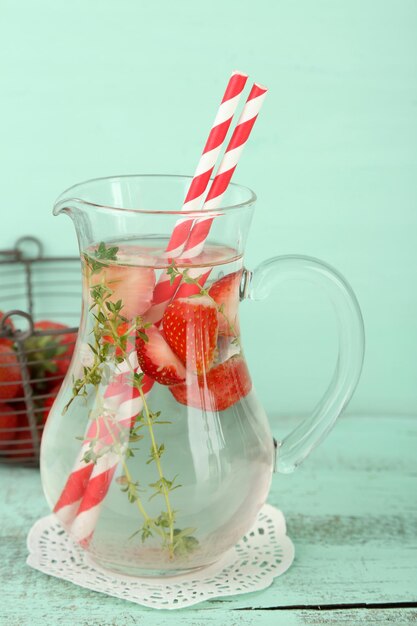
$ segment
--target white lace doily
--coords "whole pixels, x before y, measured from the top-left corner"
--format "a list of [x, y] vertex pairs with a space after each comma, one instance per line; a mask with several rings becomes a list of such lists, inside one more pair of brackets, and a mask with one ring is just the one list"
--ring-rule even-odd
[[43, 573], [63, 579], [85, 588], [137, 603], [149, 607], [161, 609], [176, 609], [196, 604], [209, 599], [246, 593], [267, 588], [276, 577], [284, 573], [290, 566], [294, 557], [294, 547], [286, 532], [285, 518], [280, 510], [266, 504], [260, 512], [251, 531], [218, 562], [207, 568], [180, 576], [157, 578], [139, 578], [120, 575], [102, 568], [92, 562], [83, 549], [73, 542], [53, 514], [38, 520], [30, 530], [27, 540], [29, 552], [27, 564]]

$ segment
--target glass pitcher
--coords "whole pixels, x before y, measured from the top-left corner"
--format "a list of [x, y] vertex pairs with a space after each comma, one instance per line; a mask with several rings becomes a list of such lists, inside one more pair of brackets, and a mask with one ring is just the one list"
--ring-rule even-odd
[[[363, 324], [357, 300], [347, 282], [330, 267], [312, 258], [292, 256], [270, 258], [253, 271], [244, 268], [243, 255], [256, 197], [250, 189], [230, 184], [221, 208], [210, 211], [180, 212], [190, 180], [187, 176], [124, 176], [94, 180], [74, 186], [58, 197], [53, 214], [67, 213], [75, 223], [81, 254], [83, 300], [80, 327], [72, 363], [49, 417], [42, 441], [41, 474], [46, 499], [68, 532], [100, 566], [129, 575], [172, 575], [214, 563], [248, 531], [266, 500], [274, 468], [283, 473], [292, 472], [329, 431], [351, 397], [360, 376], [364, 346]], [[310, 417], [280, 442], [273, 441], [265, 412], [255, 392], [243, 352], [238, 313], [239, 301], [264, 299], [287, 278], [306, 278], [324, 289], [332, 300], [339, 326], [339, 354], [335, 372], [326, 393]], [[173, 251], [172, 232], [180, 234], [181, 244]]]

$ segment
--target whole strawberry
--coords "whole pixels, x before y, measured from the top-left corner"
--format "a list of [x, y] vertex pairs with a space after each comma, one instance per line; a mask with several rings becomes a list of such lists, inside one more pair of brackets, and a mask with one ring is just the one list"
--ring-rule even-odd
[[10, 442], [14, 440], [18, 423], [18, 415], [11, 406], [5, 403], [0, 403], [0, 450], [7, 449]]
[[209, 370], [214, 360], [218, 333], [217, 309], [211, 298], [207, 296], [180, 298], [172, 301], [167, 308], [162, 320], [164, 335], [168, 343], [173, 351], [185, 365], [187, 370], [200, 374]]
[[[68, 369], [74, 349], [77, 335], [74, 333], [67, 333], [63, 332], [57, 335], [45, 336], [52, 341], [57, 341], [59, 346], [58, 354], [54, 360], [53, 363], [56, 368], [55, 374], [64, 376]], [[35, 330], [47, 331], [48, 330], [59, 330], [64, 331], [69, 328], [67, 325], [47, 320], [41, 320], [43, 321], [36, 322], [34, 326]]]
[[0, 345], [0, 401], [7, 400], [15, 397], [22, 392], [22, 382], [19, 362], [15, 353], [8, 345]]
[[40, 415], [42, 424], [45, 425], [50, 411], [57, 395], [60, 389], [61, 384], [59, 383], [53, 387], [49, 392], [46, 398], [44, 398], [42, 406], [42, 411]]
[[3, 324], [4, 312], [0, 311], [0, 345], [5, 345], [11, 347], [13, 346], [13, 340], [9, 338], [9, 333], [12, 333], [15, 329], [13, 322], [9, 317]]
[[[76, 334], [64, 332], [69, 327], [63, 324], [47, 320], [43, 320], [35, 323], [34, 327], [35, 331], [41, 331], [42, 334], [35, 333], [25, 341], [25, 351], [31, 374], [31, 379], [36, 380], [52, 377], [63, 377], [66, 373], [68, 369], [74, 349]], [[49, 330], [59, 330], [63, 332], [58, 334], [43, 334]]]
[[12, 443], [8, 446], [9, 454], [7, 457], [22, 461], [32, 460], [34, 457], [33, 433], [30, 427], [27, 415], [19, 412], [18, 419], [18, 423]]

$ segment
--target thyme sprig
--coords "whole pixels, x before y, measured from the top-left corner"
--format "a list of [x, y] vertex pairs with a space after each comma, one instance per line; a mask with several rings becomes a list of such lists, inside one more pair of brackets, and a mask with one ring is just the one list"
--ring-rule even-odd
[[108, 248], [104, 242], [100, 242], [96, 250], [92, 254], [92, 256], [85, 254], [83, 256], [86, 265], [90, 270], [92, 275], [96, 274], [101, 272], [103, 268], [107, 267], [109, 265], [105, 261], [117, 261], [117, 253], [119, 249], [117, 246], [109, 246]]
[[[89, 347], [91, 352], [91, 362], [83, 367], [82, 375], [73, 380], [72, 396], [64, 409], [65, 412], [77, 397], [87, 398], [91, 388], [96, 390], [96, 404], [100, 404], [99, 386], [108, 384], [120, 363], [125, 362], [130, 369], [130, 378], [126, 377], [126, 382], [138, 390], [143, 407], [140, 413], [136, 415], [129, 429], [122, 428], [113, 415], [100, 406], [90, 411], [90, 418], [96, 420], [97, 432], [88, 442], [88, 446], [83, 458], [84, 462], [97, 463], [98, 459], [108, 453], [113, 452], [119, 456], [123, 474], [117, 479], [121, 489], [127, 496], [129, 502], [136, 505], [143, 520], [141, 526], [132, 536], [139, 534], [142, 541], [159, 534], [163, 547], [167, 548], [170, 559], [177, 555], [186, 555], [197, 547], [198, 541], [193, 535], [194, 529], [179, 529], [175, 527], [176, 513], [170, 502], [170, 493], [181, 486], [177, 481], [177, 476], [171, 479], [164, 475], [161, 459], [165, 451], [165, 445], [157, 442], [153, 427], [162, 424], [169, 424], [170, 421], [160, 419], [161, 411], [151, 411], [143, 389], [144, 374], [134, 370], [129, 361], [129, 354], [134, 348], [132, 337], [139, 336], [145, 341], [149, 341], [145, 331], [149, 325], [139, 316], [129, 321], [123, 314], [123, 304], [122, 300], [112, 301], [113, 292], [106, 283], [104, 275], [101, 281], [91, 286], [89, 291], [91, 300], [90, 311], [94, 321]], [[151, 517], [147, 512], [141, 496], [143, 488], [139, 480], [132, 477], [127, 462], [129, 458], [134, 457], [139, 448], [131, 446], [143, 441], [145, 437], [143, 428], [147, 430], [150, 438], [150, 452], [146, 463], [156, 465], [158, 479], [148, 485], [152, 490], [148, 500], [160, 495], [164, 500], [166, 510], [161, 511], [156, 517]], [[107, 247], [102, 241], [91, 256], [85, 254], [84, 259], [88, 277], [101, 272], [108, 262], [117, 260], [117, 246]], [[110, 435], [112, 441], [103, 445], [99, 426], [104, 422], [106, 436]]]

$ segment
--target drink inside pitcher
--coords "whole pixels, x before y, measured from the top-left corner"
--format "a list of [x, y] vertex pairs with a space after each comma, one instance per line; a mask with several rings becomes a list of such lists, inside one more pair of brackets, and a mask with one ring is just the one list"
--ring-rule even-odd
[[[48, 483], [45, 490], [56, 504], [77, 459], [88, 475], [78, 509], [67, 525], [69, 532], [87, 548], [93, 558], [106, 567], [128, 573], [169, 572], [208, 565], [236, 543], [249, 528], [268, 494], [272, 465], [272, 441], [265, 413], [257, 401], [241, 346], [238, 311], [243, 259], [233, 248], [207, 243], [197, 257], [170, 262], [166, 255], [167, 240], [150, 239], [125, 242], [98, 243], [82, 253], [84, 307], [76, 353], [70, 372], [72, 383], [62, 390], [50, 419], [44, 443], [43, 462]], [[58, 440], [65, 419], [65, 443]]]

